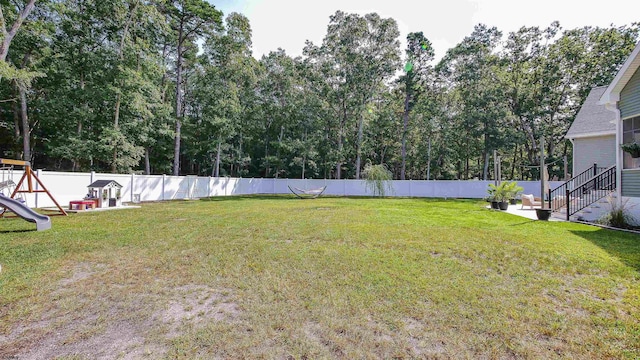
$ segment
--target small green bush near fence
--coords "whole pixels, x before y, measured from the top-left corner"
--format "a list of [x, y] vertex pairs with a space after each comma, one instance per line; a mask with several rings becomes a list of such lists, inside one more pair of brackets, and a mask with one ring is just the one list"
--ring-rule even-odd
[[426, 199], [324, 198], [303, 201], [284, 197], [234, 197], [146, 204], [141, 209], [90, 213], [53, 218], [53, 229], [43, 232], [31, 231], [32, 225], [19, 219], [0, 219], [0, 358], [94, 358], [98, 357], [171, 358], [561, 358], [640, 358], [640, 237], [572, 223], [534, 221], [484, 209], [485, 203], [476, 201]]

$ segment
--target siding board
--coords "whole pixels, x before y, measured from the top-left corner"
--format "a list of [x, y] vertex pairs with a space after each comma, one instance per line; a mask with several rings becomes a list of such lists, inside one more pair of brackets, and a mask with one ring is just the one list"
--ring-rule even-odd
[[578, 138], [574, 140], [574, 176], [589, 168], [592, 168], [595, 162], [600, 167], [608, 167], [614, 165], [616, 160], [615, 152], [616, 148], [615, 139], [615, 135], [607, 135], [609, 136], [604, 136], [585, 138]]
[[622, 172], [622, 196], [629, 197], [640, 197], [640, 170], [626, 170]]
[[620, 100], [619, 104], [620, 114], [622, 119], [635, 116], [640, 115], [640, 70], [636, 70], [636, 71], [630, 80], [620, 93]]

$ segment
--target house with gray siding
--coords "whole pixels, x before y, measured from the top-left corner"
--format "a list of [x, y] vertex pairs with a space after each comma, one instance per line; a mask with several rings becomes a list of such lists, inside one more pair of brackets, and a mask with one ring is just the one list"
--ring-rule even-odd
[[586, 99], [573, 122], [565, 137], [571, 141], [573, 145], [573, 163], [572, 174], [576, 175], [588, 169], [592, 168], [595, 163], [599, 167], [606, 168], [616, 164], [616, 118], [614, 113], [606, 109], [605, 105], [599, 103], [601, 97], [608, 88], [605, 86], [593, 88]]
[[600, 99], [600, 104], [604, 105], [614, 116], [615, 124], [615, 144], [614, 148], [616, 161], [618, 199], [622, 199], [631, 203], [630, 207], [638, 220], [640, 217], [640, 193], [640, 160], [632, 158], [629, 154], [622, 151], [620, 145], [627, 143], [640, 142], [640, 41], [619, 71], [612, 82], [603, 93]]

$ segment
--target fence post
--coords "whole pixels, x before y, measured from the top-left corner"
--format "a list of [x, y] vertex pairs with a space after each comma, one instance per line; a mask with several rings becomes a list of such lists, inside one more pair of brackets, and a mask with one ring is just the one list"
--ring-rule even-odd
[[130, 200], [133, 204], [134, 182], [134, 176], [135, 176], [133, 172], [131, 173], [130, 190]]
[[191, 200], [191, 194], [192, 188], [191, 183], [191, 179], [188, 174], [187, 176], [186, 174], [187, 184], [187, 191], [186, 195], [187, 199]]
[[166, 174], [163, 174], [162, 177], [162, 191], [161, 200], [164, 201], [165, 199], [165, 190]]

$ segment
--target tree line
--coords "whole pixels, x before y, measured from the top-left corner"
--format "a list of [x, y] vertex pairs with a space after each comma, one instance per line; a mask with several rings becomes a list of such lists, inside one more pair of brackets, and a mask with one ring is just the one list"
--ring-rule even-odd
[[526, 27], [504, 35], [499, 29], [480, 24], [436, 63], [431, 42], [421, 31], [408, 34], [405, 49], [401, 49], [397, 21], [373, 13], [362, 16], [338, 11], [331, 17], [322, 43], [306, 42], [302, 56], [293, 58], [279, 48], [257, 60], [252, 55], [252, 32], [248, 18], [238, 13], [224, 15], [206, 0], [41, 0], [0, 1], [2, 40], [0, 57], [0, 156], [31, 161], [36, 167], [51, 170], [192, 174], [218, 176], [359, 179], [366, 164], [385, 164], [396, 179], [455, 179], [490, 178], [494, 150], [501, 155], [503, 177], [514, 179], [537, 178], [540, 140], [543, 136], [551, 174], [562, 176], [563, 156], [571, 156], [571, 144], [563, 138], [591, 87], [608, 85], [640, 36], [638, 23], [621, 26], [564, 29], [556, 21], [546, 28]]

